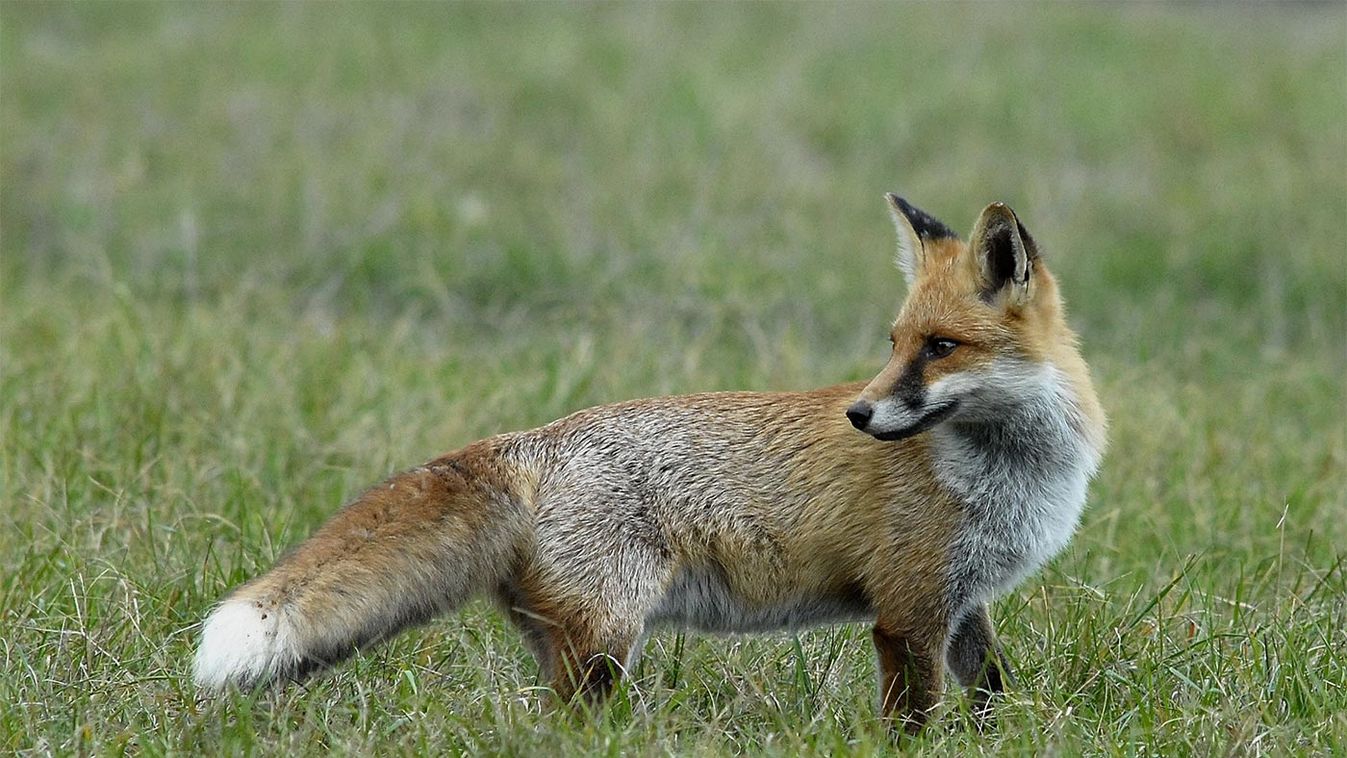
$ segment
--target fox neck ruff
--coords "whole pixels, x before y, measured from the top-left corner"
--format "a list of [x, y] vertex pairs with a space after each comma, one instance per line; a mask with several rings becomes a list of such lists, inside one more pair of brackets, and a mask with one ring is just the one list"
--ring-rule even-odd
[[1088, 483], [1097, 468], [1102, 452], [1087, 433], [1088, 423], [1074, 387], [1063, 373], [1050, 364], [1019, 364], [996, 404], [996, 412], [982, 414], [974, 421], [953, 420], [932, 430], [932, 450], [937, 477], [964, 505], [964, 521], [951, 548], [949, 584], [953, 617], [1010, 589], [1061, 551], [1072, 537], [1085, 503]]

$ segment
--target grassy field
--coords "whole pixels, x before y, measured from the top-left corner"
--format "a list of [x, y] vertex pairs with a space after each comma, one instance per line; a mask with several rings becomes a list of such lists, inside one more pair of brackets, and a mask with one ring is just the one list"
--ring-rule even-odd
[[259, 571], [370, 481], [486, 434], [541, 424], [576, 408], [625, 398], [696, 390], [804, 388], [870, 376], [884, 361], [886, 327], [903, 295], [881, 192], [895, 189], [963, 231], [987, 201], [1007, 200], [1038, 238], [1059, 277], [1113, 424], [1111, 450], [1072, 548], [993, 609], [1021, 678], [989, 732], [971, 731], [957, 705], [909, 748], [919, 753], [1347, 754], [1347, 141], [1347, 9], [1341, 7], [885, 5], [69, 5], [4, 3], [0, 14], [0, 753], [136, 753], [879, 754], [891, 746], [875, 719], [869, 630], [853, 626], [746, 639], [658, 633], [632, 683], [602, 719], [583, 723], [541, 713], [538, 671], [500, 615], [483, 603], [406, 635], [300, 687], [199, 702], [186, 674], [200, 618], [228, 588]]

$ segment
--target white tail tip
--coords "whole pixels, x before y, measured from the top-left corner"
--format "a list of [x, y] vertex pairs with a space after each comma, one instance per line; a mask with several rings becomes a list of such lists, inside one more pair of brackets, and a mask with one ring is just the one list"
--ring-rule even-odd
[[198, 686], [205, 690], [218, 691], [230, 685], [247, 687], [267, 682], [281, 673], [295, 668], [303, 658], [293, 623], [280, 608], [266, 606], [245, 597], [227, 599], [209, 615], [203, 626], [201, 642], [194, 660], [194, 677]]

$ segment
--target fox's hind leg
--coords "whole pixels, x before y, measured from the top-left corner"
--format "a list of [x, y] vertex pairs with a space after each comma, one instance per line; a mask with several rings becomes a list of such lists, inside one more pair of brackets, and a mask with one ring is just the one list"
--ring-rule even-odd
[[604, 702], [624, 673], [645, 630], [645, 621], [660, 601], [672, 575], [672, 555], [661, 529], [646, 510], [639, 492], [632, 491], [624, 468], [611, 468], [608, 459], [574, 458], [568, 468], [548, 481], [547, 492], [536, 505], [536, 543], [518, 579], [520, 615], [528, 617], [524, 627], [542, 667], [561, 703], [581, 702], [593, 706]]
[[632, 649], [640, 635], [639, 631], [632, 630], [615, 633], [599, 634], [581, 625], [559, 630], [550, 637], [551, 685], [559, 702], [595, 708], [605, 703], [627, 671], [627, 665], [633, 660]]
[[535, 568], [508, 601], [510, 617], [523, 632], [524, 638], [560, 703], [574, 703], [594, 708], [604, 702], [639, 654], [637, 647], [645, 633], [645, 620], [659, 597], [659, 575], [648, 562], [633, 561], [629, 559], [602, 572], [601, 576], [585, 573], [559, 573], [554, 566], [545, 571]]
[[578, 702], [590, 707], [598, 706], [606, 700], [635, 657], [634, 647], [640, 639], [642, 630], [637, 624], [602, 632], [592, 619], [574, 613], [554, 614], [537, 607], [528, 607], [517, 604], [509, 608], [509, 617], [522, 633], [526, 645], [537, 661], [542, 675], [551, 687], [560, 704]]
[[545, 600], [518, 601], [509, 609], [510, 617], [522, 632], [526, 643], [538, 662], [542, 675], [551, 687], [559, 704], [573, 704], [591, 708], [598, 707], [606, 701], [639, 653], [636, 648], [644, 634], [644, 615], [615, 614], [613, 603], [597, 603], [593, 597], [585, 603], [558, 601], [556, 595], [544, 595]]

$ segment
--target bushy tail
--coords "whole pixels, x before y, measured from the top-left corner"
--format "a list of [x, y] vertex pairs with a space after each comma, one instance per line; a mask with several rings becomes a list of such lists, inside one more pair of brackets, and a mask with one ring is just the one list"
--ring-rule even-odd
[[219, 690], [231, 684], [247, 688], [282, 678], [294, 678], [343, 658], [361, 645], [379, 641], [406, 627], [453, 608], [504, 579], [527, 542], [531, 520], [508, 471], [493, 452], [473, 447], [395, 476], [360, 496], [265, 574], [235, 589], [206, 619], [194, 665], [195, 680], [202, 689]]

